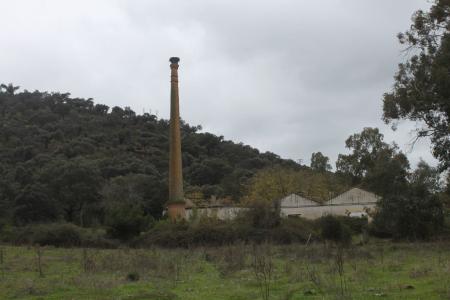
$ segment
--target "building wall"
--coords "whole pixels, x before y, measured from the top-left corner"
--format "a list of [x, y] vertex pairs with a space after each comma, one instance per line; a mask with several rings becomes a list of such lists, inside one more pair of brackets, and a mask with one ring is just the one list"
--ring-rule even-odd
[[[379, 197], [374, 194], [357, 188], [354, 188], [330, 200], [323, 205], [300, 196], [292, 194], [280, 200], [281, 212], [281, 217], [296, 216], [300, 216], [309, 219], [316, 219], [328, 214], [343, 216], [347, 216], [352, 215], [356, 216], [367, 215], [367, 212], [374, 211]], [[234, 219], [239, 213], [248, 209], [243, 207], [234, 207], [225, 207], [191, 208], [186, 208], [186, 218], [191, 219], [202, 216], [213, 217], [223, 220], [227, 220]]]
[[317, 204], [314, 206], [306, 205], [302, 207], [285, 206], [281, 205], [281, 212], [283, 216], [291, 216], [295, 215], [310, 219], [316, 219], [328, 214], [342, 216], [354, 215], [356, 216], [367, 215], [367, 211], [372, 211], [376, 208], [376, 204], [379, 199], [378, 195], [356, 188], [354, 188], [330, 200], [323, 205]]
[[359, 214], [361, 213], [366, 214], [366, 211], [372, 211], [376, 208], [376, 204], [350, 204], [348, 205], [322, 205], [306, 207], [300, 207], [296, 208], [292, 207], [286, 208], [287, 207], [281, 208], [281, 214], [283, 217], [292, 216], [300, 216], [304, 218], [311, 219], [316, 219], [328, 214], [335, 215], [343, 216], [347, 216], [351, 214]]
[[[343, 216], [347, 216], [351, 214], [359, 215], [362, 214], [366, 215], [367, 211], [373, 211], [377, 204], [357, 204], [351, 205], [323, 205], [299, 207], [281, 207], [281, 217], [296, 216], [300, 216], [309, 219], [316, 219], [328, 214]], [[186, 209], [186, 219], [191, 219], [201, 217], [215, 217], [221, 220], [233, 220], [241, 212], [246, 210], [249, 208], [235, 207], [218, 207], [216, 208], [206, 208]]]
[[186, 209], [186, 217], [189, 221], [189, 219], [194, 219], [200, 217], [213, 217], [217, 218], [221, 220], [230, 220], [235, 218], [241, 212], [249, 208], [237, 207], [211, 207], [209, 208], [192, 208]]

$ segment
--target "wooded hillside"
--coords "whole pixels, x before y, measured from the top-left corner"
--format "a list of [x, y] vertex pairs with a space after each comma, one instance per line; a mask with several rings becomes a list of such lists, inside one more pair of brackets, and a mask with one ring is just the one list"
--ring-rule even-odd
[[[94, 103], [92, 99], [71, 98], [69, 94], [41, 92], [17, 92], [17, 86], [4, 86], [0, 94], [0, 197], [2, 214], [16, 214], [16, 220], [25, 222], [50, 219], [62, 214], [67, 221], [89, 222], [91, 214], [104, 215], [105, 202], [124, 201], [124, 196], [134, 205], [144, 206], [146, 212], [156, 218], [160, 216], [167, 197], [168, 142], [169, 122], [149, 113], [138, 115], [129, 108], [111, 107]], [[261, 153], [256, 149], [246, 145], [225, 140], [222, 136], [200, 132], [201, 128], [182, 122], [182, 139], [184, 178], [187, 192], [205, 198], [213, 194], [222, 197], [228, 196], [235, 200], [241, 196], [243, 184], [258, 170], [275, 165], [299, 169], [300, 165], [291, 160], [285, 160], [270, 152]]]

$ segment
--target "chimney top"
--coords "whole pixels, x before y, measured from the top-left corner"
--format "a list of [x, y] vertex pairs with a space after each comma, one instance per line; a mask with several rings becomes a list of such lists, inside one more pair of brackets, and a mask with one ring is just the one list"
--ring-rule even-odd
[[176, 64], [180, 61], [180, 58], [178, 57], [171, 57], [169, 60], [171, 63]]

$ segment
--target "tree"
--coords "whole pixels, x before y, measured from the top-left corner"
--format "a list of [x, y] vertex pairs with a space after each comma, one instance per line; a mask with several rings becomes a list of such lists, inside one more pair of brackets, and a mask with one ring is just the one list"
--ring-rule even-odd
[[352, 153], [348, 155], [339, 154], [336, 164], [337, 171], [343, 173], [350, 175], [357, 181], [360, 181], [365, 175], [368, 170], [373, 167], [375, 161], [378, 154], [381, 150], [389, 147], [390, 146], [383, 141], [383, 135], [379, 132], [378, 128], [364, 128], [362, 132], [351, 136], [345, 141], [346, 147], [352, 151]]
[[314, 152], [316, 153], [312, 153], [310, 166], [312, 170], [320, 172], [324, 172], [329, 171], [331, 170], [331, 166], [329, 163], [329, 158], [325, 156], [320, 152]]
[[101, 179], [96, 167], [82, 160], [74, 161], [55, 161], [45, 169], [40, 179], [44, 183], [48, 184], [50, 194], [54, 199], [60, 203], [65, 213], [66, 221], [73, 222], [79, 221], [80, 226], [84, 226], [84, 215], [88, 207], [96, 203], [100, 198], [99, 190], [101, 185]]
[[332, 215], [325, 215], [319, 219], [320, 229], [321, 233], [321, 237], [325, 240], [329, 240], [342, 245], [347, 245], [351, 243], [351, 232], [350, 228], [346, 225], [338, 218]]
[[247, 192], [246, 197], [248, 201], [262, 201], [268, 203], [272, 203], [292, 193], [295, 193], [301, 190], [300, 184], [301, 184], [297, 173], [293, 170], [278, 167], [274, 168], [269, 168], [261, 171], [254, 175], [247, 188]]
[[442, 203], [437, 196], [426, 193], [421, 193], [413, 189], [409, 190], [405, 189], [401, 193], [393, 194], [382, 198], [378, 204], [379, 208], [373, 222], [373, 230], [380, 235], [389, 235], [398, 238], [407, 238], [412, 240], [421, 239], [426, 239], [436, 234], [442, 229], [443, 223], [443, 210]]
[[362, 187], [375, 193], [381, 196], [390, 195], [388, 194], [394, 193], [403, 188], [408, 182], [409, 161], [403, 153], [398, 153], [396, 148], [392, 148], [388, 149], [385, 149], [379, 152], [374, 163], [373, 167], [367, 170], [366, 175], [361, 182]]
[[152, 218], [145, 214], [142, 208], [137, 205], [129, 203], [114, 203], [109, 206], [106, 212], [105, 224], [108, 226], [107, 231], [109, 236], [123, 240], [128, 240], [131, 238], [137, 236], [141, 232], [147, 229], [152, 220]]
[[206, 159], [201, 163], [196, 163], [192, 165], [189, 169], [189, 173], [190, 183], [194, 185], [200, 185], [207, 184], [212, 185], [220, 183], [220, 182], [224, 176], [231, 172], [231, 168], [227, 163], [220, 159]]
[[[443, 228], [443, 202], [440, 198], [440, 193], [443, 189], [440, 183], [439, 170], [436, 168], [431, 167], [423, 161], [420, 161], [416, 169], [410, 174], [408, 174], [408, 181], [395, 184], [395, 189], [391, 189], [389, 193], [384, 194], [382, 199], [378, 204], [378, 211], [374, 219], [374, 227], [376, 232], [390, 235], [397, 238], [420, 239], [426, 239], [438, 233]], [[388, 186], [393, 179], [389, 178], [384, 184]]]
[[107, 210], [111, 207], [119, 207], [119, 204], [127, 203], [128, 207], [139, 207], [146, 216], [150, 215], [152, 218], [157, 219], [161, 218], [165, 203], [168, 197], [166, 185], [159, 179], [154, 176], [143, 174], [128, 174], [126, 175], [112, 178], [103, 188], [101, 193], [103, 198], [103, 205]]
[[[50, 201], [66, 221], [85, 225], [106, 225], [106, 203], [113, 198], [99, 192], [111, 184], [121, 187], [115, 190], [117, 195], [126, 195], [117, 201], [138, 195], [142, 202], [137, 206], [125, 206], [129, 213], [114, 219], [125, 220], [137, 211], [142, 212], [145, 217], [161, 218], [163, 209], [168, 196], [167, 180], [169, 121], [147, 113], [140, 116], [127, 107], [109, 107], [87, 99], [73, 98], [69, 93], [17, 91], [17, 87], [5, 85], [0, 88], [0, 222], [10, 223], [16, 210], [15, 199], [29, 185], [42, 185]], [[233, 200], [238, 201], [242, 197], [241, 189], [258, 170], [271, 166], [300, 167], [289, 160], [284, 160], [272, 153], [262, 153], [250, 146], [232, 142], [210, 133], [199, 133], [201, 126], [192, 126], [182, 120], [181, 129], [182, 135], [184, 178], [187, 191], [193, 184], [206, 195], [214, 194], [223, 197], [235, 196]], [[122, 180], [111, 181], [116, 177], [127, 177], [122, 186]]]
[[103, 205], [105, 209], [105, 223], [108, 227], [108, 233], [111, 237], [126, 240], [138, 235], [141, 231], [145, 230], [153, 219], [153, 216], [160, 218], [162, 213], [164, 201], [168, 198], [161, 198], [161, 192], [155, 191], [152, 183], [157, 179], [151, 176], [143, 174], [129, 174], [125, 176], [119, 176], [111, 179], [107, 185], [105, 185], [102, 191], [103, 199]]
[[15, 206], [13, 217], [15, 223], [21, 225], [36, 222], [49, 222], [54, 221], [58, 218], [59, 212], [59, 208], [53, 200], [47, 196], [47, 192], [43, 186], [39, 185], [32, 186], [27, 186], [18, 196], [15, 200], [14, 206]]
[[280, 220], [280, 200], [284, 197], [299, 190], [297, 175], [293, 170], [278, 168], [270, 168], [259, 172], [252, 178], [248, 187], [247, 188], [247, 194], [245, 197], [245, 201], [251, 208], [248, 213], [248, 217], [251, 218], [254, 226], [260, 228], [270, 228], [279, 224]]
[[438, 193], [443, 192], [444, 188], [441, 183], [439, 169], [432, 167], [422, 160], [421, 159], [416, 168], [410, 177], [410, 181], [413, 186], [417, 188], [423, 189], [430, 194], [434, 194]]
[[338, 159], [336, 163], [337, 171], [351, 177], [354, 184], [360, 184], [364, 187], [382, 196], [393, 192], [401, 186], [406, 184], [408, 175], [409, 163], [405, 155], [398, 151], [396, 144], [390, 145], [383, 141], [383, 136], [377, 128], [364, 128], [362, 132], [351, 136], [346, 141], [346, 146], [353, 151], [347, 155], [339, 154]]
[[406, 62], [399, 65], [399, 69], [394, 78], [395, 82], [392, 91], [384, 94], [383, 99], [383, 118], [386, 123], [393, 123], [395, 129], [395, 121], [405, 119], [420, 123], [416, 129], [416, 138], [430, 137], [433, 147], [433, 154], [440, 162], [440, 170], [450, 169], [450, 40], [450, 2], [446, 0], [435, 0], [429, 12], [418, 11], [414, 14], [411, 29], [398, 35], [400, 43], [406, 45], [410, 55]]
[[20, 87], [19, 86], [15, 86], [11, 83], [7, 84], [9, 85], [3, 84], [1, 84], [0, 87], [0, 91], [1, 93], [3, 89], [5, 93], [10, 96], [13, 96], [18, 89], [20, 89]]

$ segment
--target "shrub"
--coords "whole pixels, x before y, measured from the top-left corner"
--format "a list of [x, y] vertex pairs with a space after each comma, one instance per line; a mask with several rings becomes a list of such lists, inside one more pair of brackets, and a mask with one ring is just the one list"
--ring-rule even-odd
[[375, 216], [370, 228], [371, 233], [377, 236], [384, 237], [388, 236], [400, 239], [404, 238], [412, 240], [421, 239], [427, 239], [441, 231], [444, 223], [443, 209], [442, 204], [436, 196], [430, 195], [423, 195], [420, 197], [411, 193], [410, 195], [394, 195], [383, 198], [379, 204], [379, 211]]
[[318, 221], [320, 225], [321, 237], [325, 240], [329, 240], [337, 243], [346, 245], [351, 242], [351, 232], [348, 226], [344, 224], [340, 219], [336, 217], [331, 215], [326, 215], [328, 216], [321, 217]]
[[350, 229], [353, 234], [359, 234], [365, 232], [368, 227], [368, 218], [366, 217], [355, 217], [341, 216], [337, 216], [335, 217], [339, 220]]
[[125, 204], [126, 205], [117, 205], [111, 208], [107, 212], [106, 220], [107, 230], [108, 236], [122, 240], [128, 240], [138, 235], [143, 231], [144, 231], [148, 228], [152, 221], [151, 217], [145, 215], [143, 210], [139, 207]]
[[21, 244], [35, 245], [36, 244], [44, 246], [45, 245], [50, 245], [58, 247], [79, 247], [77, 246], [93, 247], [112, 248], [117, 247], [117, 242], [105, 238], [103, 231], [82, 228], [70, 223], [54, 223], [50, 224], [38, 224], [21, 227], [12, 227], [6, 232], [2, 232], [3, 240], [7, 242], [20, 245]]
[[80, 246], [81, 244], [81, 233], [77, 226], [67, 223], [61, 224], [51, 224], [27, 226], [22, 228], [17, 228], [15, 239], [15, 243], [22, 244], [28, 244], [51, 245], [61, 247], [61, 246], [65, 247]]
[[299, 242], [304, 243], [308, 241], [308, 239], [313, 240], [317, 240], [318, 238], [317, 230], [313, 221], [301, 218], [288, 218], [281, 220], [280, 226], [273, 228], [270, 232], [271, 240], [276, 243], [285, 244]]
[[278, 243], [306, 242], [311, 233], [312, 239], [317, 239], [317, 231], [314, 227], [314, 222], [303, 219], [289, 219], [283, 220], [277, 227], [269, 228], [259, 228], [254, 226], [248, 221], [241, 220], [225, 221], [212, 218], [202, 218], [195, 222], [189, 223], [184, 221], [173, 223], [169, 221], [160, 221], [150, 230], [133, 241], [132, 245], [137, 246], [151, 246], [156, 245], [166, 247], [184, 247], [204, 245], [213, 246], [232, 244], [238, 242], [252, 242], [261, 243], [267, 241], [271, 241]]
[[139, 281], [140, 277], [139, 273], [135, 272], [130, 272], [132, 273], [128, 273], [126, 277], [127, 280], [132, 282]]
[[251, 222], [253, 227], [257, 228], [261, 228], [268, 229], [273, 228], [279, 225], [281, 221], [279, 207], [270, 202], [260, 201], [250, 201], [250, 207], [248, 210], [244, 211], [241, 217]]
[[168, 220], [163, 220], [156, 223], [154, 227], [139, 237], [132, 241], [132, 245], [139, 246], [148, 246], [157, 245], [165, 247], [186, 247], [189, 245], [188, 228], [188, 223], [184, 221], [178, 222], [173, 223]]

